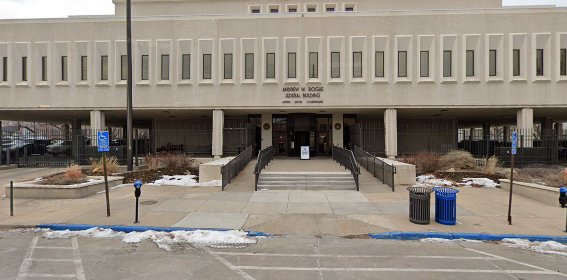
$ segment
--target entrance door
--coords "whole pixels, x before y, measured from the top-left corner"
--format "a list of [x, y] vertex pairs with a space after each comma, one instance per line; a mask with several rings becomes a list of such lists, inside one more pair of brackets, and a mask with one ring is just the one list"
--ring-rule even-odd
[[296, 132], [295, 135], [295, 145], [297, 145], [297, 151], [300, 152], [302, 146], [310, 146], [310, 133], [308, 132]]

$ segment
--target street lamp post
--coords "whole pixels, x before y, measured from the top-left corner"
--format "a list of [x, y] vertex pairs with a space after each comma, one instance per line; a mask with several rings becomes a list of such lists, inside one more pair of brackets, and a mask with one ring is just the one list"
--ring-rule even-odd
[[133, 112], [132, 93], [133, 89], [132, 60], [132, 39], [131, 4], [131, 0], [127, 0], [126, 15], [127, 13], [127, 50], [128, 70], [127, 93], [127, 158], [127, 171], [133, 171], [133, 151], [132, 147], [133, 141], [133, 130], [132, 126], [133, 118]]

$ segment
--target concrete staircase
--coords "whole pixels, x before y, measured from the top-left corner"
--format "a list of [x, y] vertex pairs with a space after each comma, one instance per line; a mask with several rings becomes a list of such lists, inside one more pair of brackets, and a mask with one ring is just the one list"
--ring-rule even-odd
[[258, 183], [258, 190], [329, 190], [356, 190], [356, 185], [351, 173], [347, 172], [261, 172]]

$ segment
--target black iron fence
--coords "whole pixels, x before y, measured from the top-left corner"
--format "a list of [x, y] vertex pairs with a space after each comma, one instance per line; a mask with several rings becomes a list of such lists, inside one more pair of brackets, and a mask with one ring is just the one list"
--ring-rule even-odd
[[276, 149], [272, 146], [269, 147], [262, 150], [258, 153], [257, 161], [254, 172], [255, 176], [255, 191], [259, 190], [258, 189], [258, 183], [259, 177], [261, 173], [269, 164], [273, 159], [273, 158], [276, 153]]
[[357, 191], [360, 191], [359, 183], [360, 167], [359, 167], [353, 152], [351, 150], [347, 150], [333, 145], [332, 154], [333, 160], [350, 171], [353, 176], [356, 186]]
[[254, 148], [253, 146], [249, 146], [249, 147], [225, 165], [221, 167], [222, 181], [222, 191], [224, 191], [225, 187], [230, 183], [232, 179], [238, 175], [246, 166], [251, 160], [253, 156]]
[[389, 164], [385, 161], [366, 151], [357, 146], [355, 146], [353, 150], [354, 155], [358, 163], [362, 166], [374, 176], [390, 187], [391, 187], [392, 191], [395, 191], [395, 180], [396, 168], [394, 164]]

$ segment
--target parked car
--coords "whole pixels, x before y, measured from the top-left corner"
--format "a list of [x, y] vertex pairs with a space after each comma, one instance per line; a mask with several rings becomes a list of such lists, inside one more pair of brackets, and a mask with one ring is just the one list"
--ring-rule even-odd
[[50, 154], [54, 156], [61, 155], [71, 155], [71, 148], [72, 142], [68, 140], [53, 140], [51, 144], [47, 146], [47, 154]]
[[29, 155], [45, 155], [47, 151], [47, 146], [51, 144], [51, 141], [46, 139], [16, 139], [11, 142], [2, 145], [2, 152], [9, 152], [11, 157], [14, 158], [17, 152], [20, 156]]

